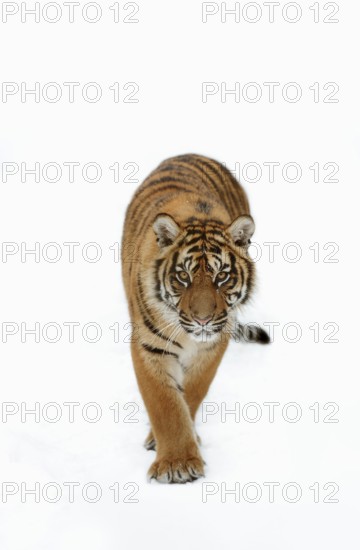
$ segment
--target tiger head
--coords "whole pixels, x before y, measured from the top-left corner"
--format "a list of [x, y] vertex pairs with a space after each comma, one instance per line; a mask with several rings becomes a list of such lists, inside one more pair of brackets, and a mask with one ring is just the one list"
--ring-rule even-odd
[[196, 341], [215, 340], [220, 337], [222, 330], [231, 330], [235, 319], [236, 307], [247, 301], [253, 288], [255, 272], [253, 263], [246, 252], [255, 228], [253, 220], [250, 215], [242, 215], [227, 226], [220, 221], [202, 221], [192, 217], [184, 225], [180, 225], [168, 214], [158, 214], [153, 225], [159, 248], [159, 255], [155, 261], [156, 292], [157, 298], [178, 315], [178, 321], [184, 330]]

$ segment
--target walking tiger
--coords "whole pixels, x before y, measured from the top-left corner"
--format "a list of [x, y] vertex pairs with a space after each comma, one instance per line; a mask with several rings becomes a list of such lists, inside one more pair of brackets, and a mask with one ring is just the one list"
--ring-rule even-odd
[[[247, 251], [255, 226], [244, 189], [224, 166], [213, 159], [193, 154], [187, 154], [165, 160], [149, 175], [136, 191], [127, 209], [122, 242], [122, 275], [134, 330], [131, 345], [131, 352], [137, 381], [150, 419], [151, 430], [145, 442], [146, 449], [156, 449], [156, 458], [149, 470], [147, 478], [169, 483], [184, 483], [204, 476], [204, 465], [199, 446], [200, 442], [194, 429], [195, 414], [206, 394], [232, 336], [244, 337], [244, 328], [236, 322], [236, 312], [252, 295], [255, 279], [255, 266]], [[269, 343], [268, 335], [256, 324], [246, 330], [247, 340]]]

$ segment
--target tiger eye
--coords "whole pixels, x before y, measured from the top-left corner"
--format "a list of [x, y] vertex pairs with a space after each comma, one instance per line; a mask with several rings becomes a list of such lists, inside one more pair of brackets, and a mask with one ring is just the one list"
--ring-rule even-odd
[[188, 276], [187, 272], [183, 271], [181, 271], [177, 273], [178, 278], [184, 282], [188, 280], [189, 276]]
[[222, 271], [217, 274], [216, 279], [217, 282], [224, 282], [228, 277], [228, 272]]

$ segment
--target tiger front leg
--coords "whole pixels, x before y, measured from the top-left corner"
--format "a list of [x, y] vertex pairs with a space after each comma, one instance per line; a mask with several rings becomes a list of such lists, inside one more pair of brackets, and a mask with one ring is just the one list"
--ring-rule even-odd
[[167, 356], [157, 355], [134, 345], [132, 351], [135, 371], [138, 383], [150, 420], [152, 429], [156, 442], [156, 459], [151, 466], [148, 472], [148, 480], [154, 479], [166, 483], [183, 483], [194, 480], [204, 475], [204, 463], [199, 450], [194, 431], [192, 418], [181, 387], [172, 374], [173, 370], [174, 358]]
[[[144, 442], [144, 446], [146, 450], [156, 450], [156, 441], [152, 431], [151, 429], [150, 431]], [[196, 433], [196, 437], [198, 444], [201, 444], [201, 439], [199, 435], [197, 434]]]

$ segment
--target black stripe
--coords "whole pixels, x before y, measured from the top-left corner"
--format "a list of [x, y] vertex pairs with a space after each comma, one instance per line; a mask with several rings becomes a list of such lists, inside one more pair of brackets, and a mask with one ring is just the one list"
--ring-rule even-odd
[[233, 216], [235, 215], [234, 207], [236, 203], [236, 198], [231, 188], [231, 184], [235, 182], [237, 186], [238, 183], [229, 170], [223, 165], [215, 161], [213, 165], [208, 162], [203, 162], [203, 164], [209, 168], [219, 178], [222, 187], [218, 189], [219, 195], [222, 199], [227, 208], [228, 212]]
[[193, 246], [191, 249], [187, 250], [187, 254], [190, 254], [196, 252], [200, 252], [201, 250], [202, 249], [198, 246]]
[[170, 272], [174, 272], [175, 271], [176, 263], [178, 259], [179, 255], [179, 252], [177, 251], [176, 250], [173, 256], [171, 265]]
[[215, 229], [209, 229], [211, 228], [207, 229], [206, 228], [206, 233], [208, 233], [222, 236], [223, 238], [224, 234], [223, 231], [218, 230], [214, 228]]
[[143, 342], [142, 347], [145, 349], [150, 352], [155, 354], [166, 355], [170, 355], [175, 357], [178, 358], [178, 355], [174, 353], [158, 348], [153, 347], [147, 344], [144, 344]]
[[245, 259], [244, 260], [247, 266], [248, 272], [248, 276], [246, 282], [247, 287], [245, 296], [242, 300], [242, 303], [245, 303], [248, 299], [250, 295], [254, 285], [254, 265], [249, 261]]
[[204, 234], [204, 228], [196, 227], [198, 228], [188, 229], [186, 235], [186, 236], [191, 235], [199, 234], [198, 235]]
[[[187, 183], [184, 179], [180, 177], [168, 176], [161, 176], [152, 181], [150, 180], [144, 188], [140, 189], [138, 193], [135, 194], [137, 195], [139, 194], [146, 189], [155, 185], [162, 184], [162, 183], [175, 182], [180, 183], [186, 185]], [[187, 189], [186, 190], [184, 189], [185, 193], [191, 191]]]
[[215, 254], [221, 254], [222, 249], [220, 249], [222, 248], [216, 245], [213, 245], [209, 247], [209, 252]]
[[231, 267], [231, 274], [236, 275], [237, 275], [236, 262], [236, 258], [234, 254], [230, 251], [229, 250], [229, 255]]
[[160, 288], [161, 288], [159, 275], [159, 271], [161, 266], [164, 261], [164, 259], [157, 259], [155, 262], [155, 274], [156, 278], [155, 283], [155, 287], [156, 293], [160, 293]]
[[[186, 242], [186, 246], [188, 246], [192, 245], [196, 243], [200, 240], [202, 240], [201, 234], [191, 239], [187, 242]], [[186, 241], [186, 238], [185, 236], [184, 241]], [[179, 244], [182, 245], [182, 243]]]
[[239, 268], [241, 276], [241, 283], [243, 287], [245, 284], [245, 275], [244, 270], [240, 263], [239, 264]]
[[175, 382], [176, 386], [176, 387], [179, 391], [184, 392], [184, 388], [179, 384], [178, 383], [174, 376], [173, 377], [170, 373], [166, 372], [167, 376], [168, 376]]
[[[204, 161], [202, 161], [202, 168], [203, 172], [211, 183], [218, 195], [228, 211], [228, 212], [232, 212], [231, 203], [232, 202], [228, 202], [228, 196], [224, 194], [224, 188], [225, 188], [223, 180], [223, 174], [220, 176], [214, 165]], [[208, 174], [210, 170], [220, 181], [214, 181], [212, 177]]]

